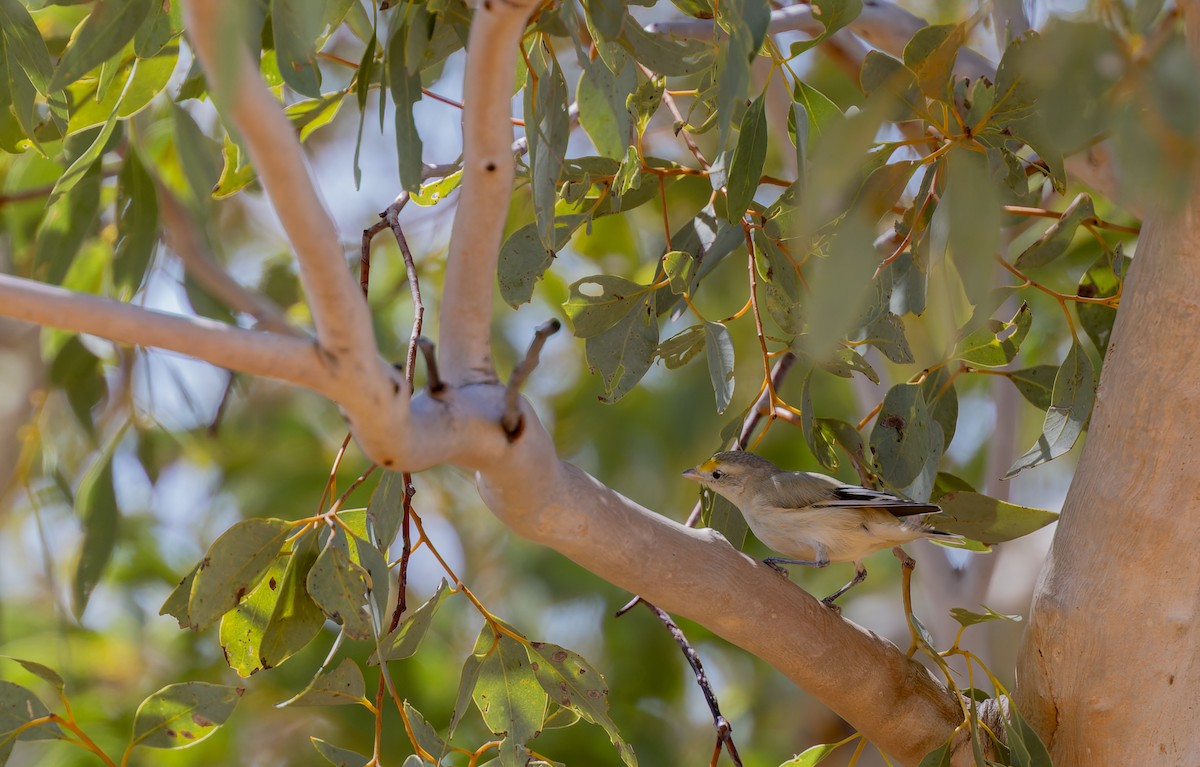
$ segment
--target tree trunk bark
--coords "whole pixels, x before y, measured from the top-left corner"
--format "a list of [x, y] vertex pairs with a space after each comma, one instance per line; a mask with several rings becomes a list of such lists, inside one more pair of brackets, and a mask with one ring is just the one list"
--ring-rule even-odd
[[1200, 317], [1200, 194], [1193, 194], [1182, 210], [1149, 219], [1141, 235], [1105, 363], [1087, 441], [1035, 597], [1018, 664], [1017, 704], [1049, 745], [1056, 767], [1083, 765], [1196, 765], [1200, 748], [1200, 561], [1195, 550], [1200, 532], [1200, 355], [1193, 340]]

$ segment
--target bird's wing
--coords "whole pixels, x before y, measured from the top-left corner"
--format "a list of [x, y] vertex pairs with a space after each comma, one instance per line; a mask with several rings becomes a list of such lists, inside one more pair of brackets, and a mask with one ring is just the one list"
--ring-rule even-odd
[[895, 516], [900, 517], [937, 512], [942, 510], [938, 505], [913, 501], [890, 493], [849, 485], [841, 485], [832, 489], [831, 496], [828, 500], [813, 505], [825, 508], [873, 508], [884, 509]]

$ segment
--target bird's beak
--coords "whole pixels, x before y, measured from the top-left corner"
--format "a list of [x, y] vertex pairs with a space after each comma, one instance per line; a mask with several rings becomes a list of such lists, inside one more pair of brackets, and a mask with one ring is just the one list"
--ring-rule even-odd
[[703, 482], [707, 477], [716, 467], [716, 462], [711, 459], [696, 467], [687, 470], [682, 473], [682, 477], [695, 481]]
[[683, 477], [690, 480], [699, 481], [702, 479], [702, 475], [698, 468], [691, 468], [681, 473]]

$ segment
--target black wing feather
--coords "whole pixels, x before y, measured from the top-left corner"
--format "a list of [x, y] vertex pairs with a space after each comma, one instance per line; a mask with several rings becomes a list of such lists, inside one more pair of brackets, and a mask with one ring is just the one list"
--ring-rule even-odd
[[849, 485], [844, 485], [833, 489], [834, 500], [821, 506], [842, 507], [865, 507], [885, 509], [895, 516], [900, 517], [938, 512], [942, 509], [936, 504], [916, 502], [890, 493]]

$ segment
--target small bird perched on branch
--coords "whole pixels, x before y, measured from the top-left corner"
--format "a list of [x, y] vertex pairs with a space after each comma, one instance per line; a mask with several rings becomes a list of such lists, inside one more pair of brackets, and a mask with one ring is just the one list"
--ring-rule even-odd
[[766, 558], [763, 562], [786, 576], [782, 563], [824, 568], [831, 562], [853, 562], [857, 572], [851, 581], [821, 602], [835, 610], [834, 600], [865, 579], [867, 572], [861, 560], [873, 552], [919, 539], [962, 543], [963, 537], [934, 530], [924, 522], [924, 515], [942, 510], [936, 504], [915, 502], [890, 493], [847, 484], [824, 474], [784, 470], [765, 458], [745, 451], [719, 452], [701, 465], [683, 472], [683, 477], [694, 480], [730, 501], [739, 509], [756, 537], [770, 548], [787, 556]]

